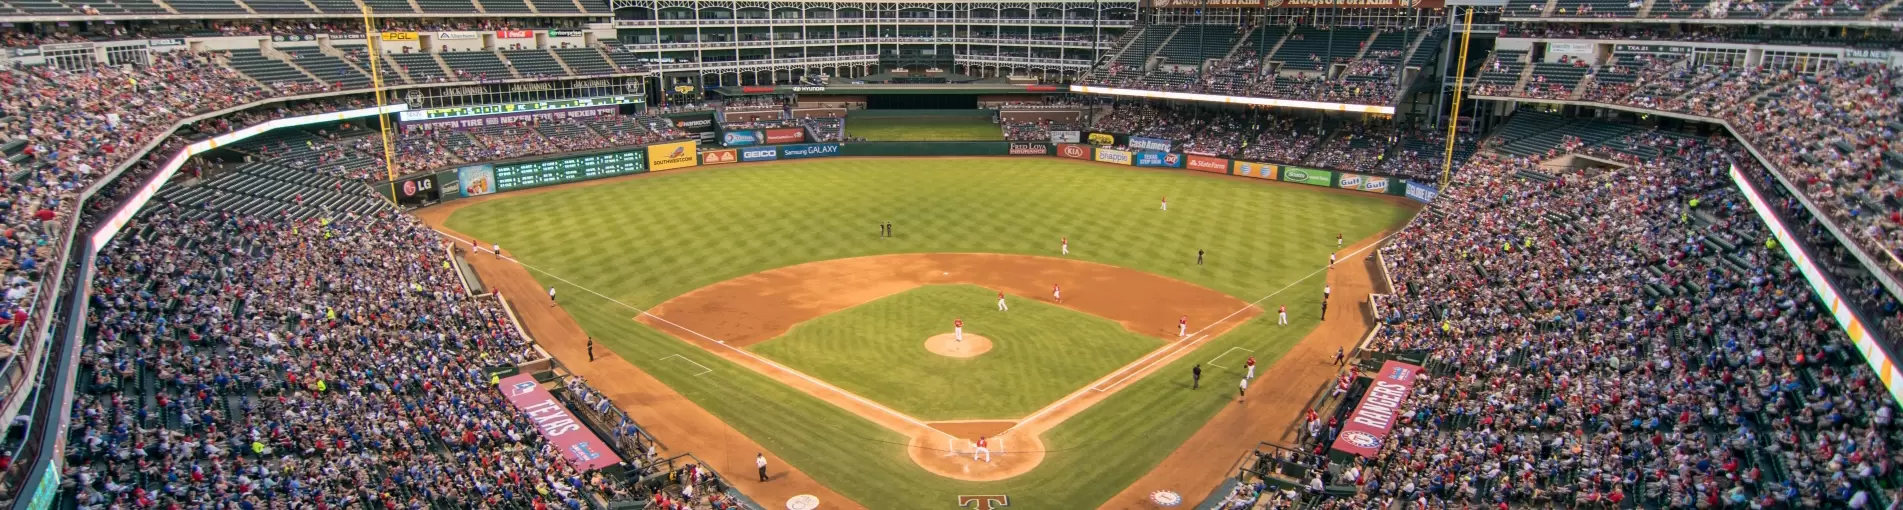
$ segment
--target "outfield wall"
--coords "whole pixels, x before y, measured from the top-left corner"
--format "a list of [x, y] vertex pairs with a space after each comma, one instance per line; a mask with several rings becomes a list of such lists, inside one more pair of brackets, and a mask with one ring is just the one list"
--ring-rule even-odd
[[[476, 164], [411, 176], [375, 185], [378, 192], [412, 206], [482, 195], [608, 177], [701, 166], [828, 157], [916, 157], [1045, 156], [1126, 166], [1179, 169], [1405, 197], [1421, 202], [1431, 202], [1438, 192], [1430, 185], [1378, 174], [1339, 171], [1151, 150], [1126, 150], [1075, 143], [1015, 142], [876, 142], [767, 144], [736, 147], [702, 149], [695, 140], [681, 140], [641, 147]], [[1147, 140], [1128, 137], [1142, 145]]]

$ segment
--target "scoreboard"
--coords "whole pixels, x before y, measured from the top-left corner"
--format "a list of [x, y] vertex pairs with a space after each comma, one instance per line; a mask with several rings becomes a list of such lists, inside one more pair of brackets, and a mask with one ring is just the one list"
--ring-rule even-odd
[[646, 149], [627, 150], [584, 155], [538, 161], [494, 165], [496, 191], [503, 192], [519, 189], [645, 172], [647, 168]]

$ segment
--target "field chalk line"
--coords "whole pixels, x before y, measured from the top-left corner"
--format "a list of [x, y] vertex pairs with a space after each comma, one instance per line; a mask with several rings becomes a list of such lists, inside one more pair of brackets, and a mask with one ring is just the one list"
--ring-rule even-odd
[[1226, 356], [1230, 353], [1239, 350], [1247, 351], [1252, 353], [1256, 352], [1251, 349], [1245, 348], [1238, 346], [1234, 346], [1208, 361], [1206, 364], [1217, 367], [1227, 369], [1228, 367], [1214, 363], [1219, 359]]
[[679, 354], [674, 354], [657, 359], [657, 361], [663, 361], [672, 358], [678, 358], [682, 360], [695, 365], [703, 369], [703, 371], [694, 375], [696, 377], [710, 373], [714, 370], [698, 363]]
[[[724, 340], [718, 340], [650, 313], [646, 310], [618, 300], [571, 281], [553, 273], [525, 263], [512, 257], [497, 254], [498, 258], [514, 262], [526, 269], [543, 274], [595, 296], [637, 312], [640, 316], [645, 316], [719, 345], [743, 356], [800, 378], [806, 381], [893, 416], [926, 430], [937, 431], [922, 421], [884, 406], [780, 364], [727, 344]], [[440, 235], [462, 244], [465, 240], [441, 231], [435, 231]], [[494, 251], [472, 246], [475, 251], [495, 253]]]
[[[1209, 329], [1223, 323], [1269, 299], [1315, 276], [1328, 272], [1333, 267], [1325, 266], [1269, 294], [1264, 296], [1184, 337], [1192, 341], [1187, 342], [1180, 340], [1172, 347], [1162, 348], [1100, 379], [1090, 386], [1074, 392], [1021, 419], [1011, 427], [997, 434], [1003, 436], [1032, 421], [1055, 410], [1090, 391], [1103, 392], [1170, 356], [1156, 357], [1166, 351], [1172, 355], [1193, 344], [1195, 340], [1204, 339], [1201, 335]], [[1380, 245], [1407, 230], [1402, 228], [1367, 245], [1346, 253], [1344, 258], [1353, 257]], [[1110, 377], [1123, 373], [1122, 377], [1106, 382]]]

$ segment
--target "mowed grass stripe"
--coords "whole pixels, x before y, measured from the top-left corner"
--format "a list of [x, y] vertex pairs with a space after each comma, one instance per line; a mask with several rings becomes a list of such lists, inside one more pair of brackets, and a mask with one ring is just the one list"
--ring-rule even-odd
[[[751, 351], [922, 420], [1007, 419], [1024, 417], [1163, 345], [1159, 340], [1129, 332], [1113, 321], [1011, 295], [1009, 312], [997, 311], [995, 291], [970, 285], [925, 286], [808, 321], [779, 337], [750, 347]], [[952, 333], [953, 318], [964, 318], [966, 335], [983, 335], [993, 341], [993, 350], [973, 358], [952, 358], [928, 352], [923, 343], [932, 335]]]
[[[776, 267], [845, 257], [908, 252], [986, 252], [1055, 255], [1059, 235], [1071, 237], [1074, 258], [1138, 269], [1203, 285], [1251, 302], [1323, 267], [1338, 232], [1353, 240], [1404, 224], [1410, 212], [1367, 196], [1170, 171], [1152, 171], [1046, 158], [866, 158], [741, 165], [495, 200], [463, 209], [449, 219], [450, 227], [501, 245], [525, 262], [636, 306], [650, 306], [700, 286]], [[1236, 371], [1207, 370], [1203, 391], [1187, 390], [1188, 367], [1235, 346], [1249, 347], [1262, 364], [1272, 364], [1316, 324], [1313, 309], [1323, 282], [1310, 278], [1262, 305], [1290, 304], [1292, 326], [1276, 327], [1270, 313], [1212, 341], [1148, 378], [1125, 382], [1126, 388], [1045, 434], [1048, 455], [1038, 469], [1019, 477], [990, 483], [960, 482], [927, 473], [908, 460], [898, 434], [630, 319], [634, 310], [590, 296], [538, 273], [565, 296], [563, 306], [600, 342], [834, 490], [872, 509], [951, 509], [957, 494], [1010, 494], [1015, 508], [1094, 508], [1142, 475], [1233, 399]], [[879, 240], [876, 225], [881, 220], [896, 221], [899, 239]], [[666, 356], [678, 354], [716, 371], [696, 378], [700, 369]], [[1211, 250], [1209, 266], [1193, 265], [1197, 245]], [[1160, 195], [1170, 196], [1171, 212], [1156, 211]]]

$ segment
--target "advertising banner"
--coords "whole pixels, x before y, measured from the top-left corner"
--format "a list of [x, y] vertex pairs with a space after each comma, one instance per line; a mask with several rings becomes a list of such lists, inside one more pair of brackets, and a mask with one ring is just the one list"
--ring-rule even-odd
[[733, 130], [722, 133], [721, 138], [721, 145], [729, 147], [736, 147], [758, 145], [761, 143], [761, 133], [756, 130]]
[[1135, 166], [1152, 167], [1164, 167], [1179, 168], [1183, 166], [1183, 158], [1182, 154], [1148, 151], [1136, 153]]
[[1111, 146], [1116, 144], [1116, 138], [1114, 134], [1093, 132], [1088, 134], [1087, 140], [1089, 144], [1099, 146]]
[[620, 95], [587, 98], [535, 101], [524, 102], [408, 110], [399, 113], [399, 119], [404, 122], [445, 119], [449, 118], [512, 114], [532, 112], [588, 108], [611, 108], [618, 109], [619, 105], [643, 103], [642, 97], [631, 95]]
[[550, 37], [578, 37], [583, 36], [584, 31], [579, 29], [551, 29], [546, 31], [546, 35]]
[[1387, 177], [1371, 176], [1365, 176], [1364, 181], [1360, 189], [1362, 191], [1377, 193], [1387, 193], [1390, 181]]
[[1050, 155], [1050, 146], [1038, 143], [1011, 143], [1007, 152], [1012, 155]]
[[1418, 366], [1398, 361], [1387, 361], [1373, 377], [1373, 383], [1349, 417], [1332, 447], [1337, 451], [1372, 459], [1384, 444], [1387, 436], [1393, 427], [1395, 418], [1422, 369]]
[[434, 35], [434, 39], [441, 41], [450, 40], [471, 40], [478, 39], [481, 34], [472, 32], [445, 32], [439, 32]]
[[524, 38], [531, 38], [534, 36], [534, 32], [530, 30], [499, 30], [495, 32], [495, 37], [501, 39]]
[[764, 139], [766, 144], [776, 144], [799, 143], [805, 141], [804, 130], [799, 128], [783, 128], [779, 129], [770, 129], [764, 130]]
[[697, 141], [685, 141], [651, 145], [647, 151], [649, 171], [659, 171], [696, 166], [698, 162], [697, 155]]
[[395, 188], [398, 202], [404, 204], [417, 204], [438, 199], [438, 192], [434, 175], [427, 175], [404, 180], [396, 184]]
[[447, 117], [427, 120], [403, 121], [399, 124], [405, 127], [417, 127], [462, 129], [489, 126], [498, 126], [529, 122], [548, 121], [575, 118], [585, 118], [614, 115], [618, 111], [618, 107], [605, 106], [589, 108], [575, 108], [558, 110], [526, 111], [515, 113], [458, 117]]
[[1100, 148], [1095, 150], [1095, 161], [1125, 165], [1130, 165], [1132, 161], [1132, 153], [1127, 151]]
[[1168, 152], [1171, 150], [1173, 142], [1169, 140], [1134, 136], [1130, 136], [1128, 145], [1131, 150], [1145, 151]]
[[472, 165], [458, 168], [457, 172], [461, 194], [465, 197], [471, 197], [489, 194], [496, 191], [493, 165], [481, 164], [483, 165]]
[[1256, 178], [1274, 180], [1278, 179], [1278, 165], [1238, 160], [1234, 162], [1234, 175], [1238, 175]]
[[840, 151], [840, 145], [835, 143], [826, 144], [812, 144], [780, 146], [782, 158], [791, 159], [836, 156]]
[[734, 163], [738, 161], [738, 150], [728, 149], [722, 150], [714, 150], [701, 153], [701, 166]]
[[1077, 144], [1060, 144], [1058, 147], [1058, 155], [1067, 158], [1087, 160], [1091, 159], [1092, 150], [1089, 146]]
[[1336, 186], [1345, 189], [1358, 190], [1363, 182], [1363, 176], [1351, 173], [1342, 173], [1337, 181]]
[[418, 32], [382, 32], [380, 35], [382, 40], [387, 41], [414, 41], [418, 40]]
[[1081, 131], [1069, 130], [1071, 131], [1050, 131], [1050, 142], [1058, 144], [1070, 144], [1081, 143]]
[[685, 115], [671, 118], [675, 127], [688, 132], [701, 132], [710, 131], [715, 128], [714, 115], [711, 113], [700, 113], [702, 114]]
[[565, 406], [536, 381], [533, 374], [521, 374], [499, 380], [498, 389], [504, 393], [512, 404], [526, 414], [545, 438], [560, 450], [563, 456], [579, 471], [585, 472], [618, 464], [621, 460], [609, 447], [567, 410]]
[[740, 149], [740, 161], [744, 162], [767, 161], [778, 159], [778, 147], [761, 147], [757, 148]]
[[1430, 203], [1438, 196], [1438, 190], [1434, 186], [1414, 180], [1405, 180], [1405, 197], [1424, 203]]
[[742, 86], [742, 92], [748, 94], [765, 94], [774, 92], [778, 89], [772, 86]]
[[1206, 172], [1224, 174], [1230, 173], [1229, 172], [1231, 162], [1227, 159], [1192, 155], [1187, 155], [1186, 167], [1190, 169]]
[[1287, 182], [1295, 182], [1326, 187], [1331, 185], [1333, 173], [1330, 171], [1297, 167], [1285, 167], [1281, 169], [1282, 179]]

